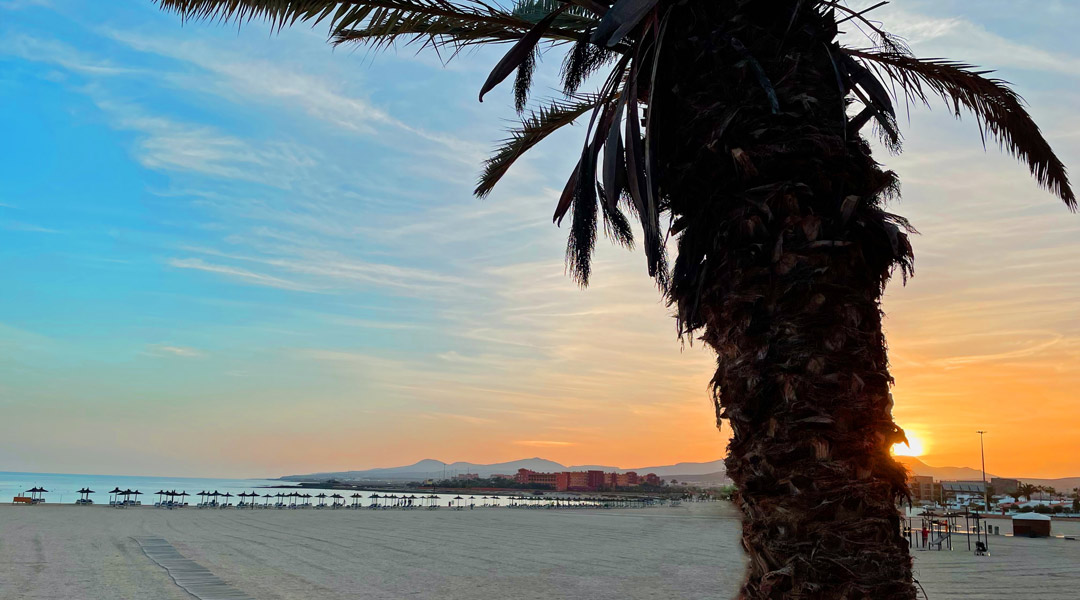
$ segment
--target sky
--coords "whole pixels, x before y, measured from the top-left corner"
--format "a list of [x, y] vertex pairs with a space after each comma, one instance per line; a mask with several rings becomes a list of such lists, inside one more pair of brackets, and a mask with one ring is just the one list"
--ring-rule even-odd
[[[426, 458], [487, 463], [541, 455], [565, 463], [633, 467], [722, 458], [728, 431], [715, 429], [707, 387], [715, 362], [710, 350], [678, 340], [674, 320], [645, 271], [644, 255], [600, 243], [591, 287], [578, 289], [564, 269], [565, 231], [550, 223], [555, 201], [579, 151], [583, 126], [559, 133], [522, 160], [485, 201], [470, 195], [483, 161], [515, 116], [508, 84], [476, 102], [477, 91], [505, 47], [467, 53], [447, 63], [404, 46], [383, 54], [325, 45], [326, 29], [301, 27], [272, 36], [265, 25], [182, 24], [147, 1], [0, 0], [0, 469], [10, 471], [250, 477], [399, 465]], [[941, 105], [904, 115], [905, 153], [895, 157], [879, 148], [878, 159], [901, 175], [904, 199], [891, 208], [915, 224], [916, 277], [891, 283], [884, 304], [895, 388], [895, 419], [920, 440], [928, 464], [979, 466], [978, 430], [985, 430], [987, 471], [1003, 476], [1080, 476], [1080, 218], [1035, 184], [1022, 165], [982, 142], [972, 119], [958, 122]], [[992, 68], [1018, 87], [1059, 155], [1080, 174], [1080, 44], [1073, 34], [1080, 3], [1063, 0], [900, 0], [874, 12], [922, 57], [952, 57]], [[555, 95], [560, 53], [547, 54], [538, 71], [537, 99]]]

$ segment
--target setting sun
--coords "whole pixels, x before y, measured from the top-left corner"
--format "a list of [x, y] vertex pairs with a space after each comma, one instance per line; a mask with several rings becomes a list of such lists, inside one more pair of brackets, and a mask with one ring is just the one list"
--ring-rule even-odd
[[891, 451], [893, 455], [900, 456], [909, 456], [916, 457], [924, 454], [924, 445], [922, 439], [910, 431], [906, 431], [906, 435], [908, 440], [908, 444], [900, 443], [893, 445]]

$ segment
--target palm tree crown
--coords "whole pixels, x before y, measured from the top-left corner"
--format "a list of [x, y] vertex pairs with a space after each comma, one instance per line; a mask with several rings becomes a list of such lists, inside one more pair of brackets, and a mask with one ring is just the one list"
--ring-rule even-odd
[[[511, 8], [479, 0], [157, 0], [161, 7], [189, 19], [229, 21], [266, 20], [275, 30], [301, 22], [328, 24], [332, 44], [359, 44], [382, 50], [399, 43], [434, 50], [446, 59], [475, 44], [506, 43], [511, 46], [481, 87], [479, 99], [515, 72], [514, 101], [522, 121], [488, 159], [474, 193], [481, 198], [489, 194], [518, 158], [557, 129], [589, 115], [582, 154], [558, 200], [553, 217], [557, 224], [572, 210], [567, 259], [572, 273], [583, 286], [588, 282], [599, 214], [608, 235], [616, 242], [632, 247], [634, 239], [624, 207], [640, 221], [649, 272], [665, 289], [668, 282], [662, 222], [669, 206], [655, 174], [658, 160], [650, 126], [660, 119], [650, 111], [667, 25], [674, 0], [519, 0]], [[965, 111], [974, 116], [984, 135], [1027, 164], [1036, 181], [1076, 210], [1076, 199], [1064, 167], [1024, 107], [1023, 101], [1003, 80], [987, 77], [989, 71], [951, 60], [915, 58], [904, 43], [867, 18], [869, 10], [857, 11], [836, 0], [813, 0], [790, 4], [792, 26], [801, 11], [827, 13], [836, 23], [855, 22], [872, 37], [870, 47], [852, 48], [833, 40], [828, 50], [833, 60], [835, 84], [847, 101], [838, 114], [853, 134], [873, 120], [884, 143], [894, 152], [900, 151], [901, 135], [896, 124], [893, 90], [899, 90], [906, 100], [927, 104], [938, 96], [959, 119]], [[564, 98], [549, 100], [525, 113], [537, 56], [557, 47], [566, 49], [561, 68]], [[772, 76], [736, 35], [734, 22], [727, 40], [742, 59], [739, 67], [749, 72], [774, 112], [781, 112], [790, 98], [778, 98]], [[609, 69], [598, 92], [579, 93], [585, 79], [605, 68]]]

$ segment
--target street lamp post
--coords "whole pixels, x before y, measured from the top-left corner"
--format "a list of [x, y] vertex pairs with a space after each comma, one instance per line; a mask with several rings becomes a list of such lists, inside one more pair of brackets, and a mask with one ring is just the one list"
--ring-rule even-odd
[[988, 513], [990, 510], [988, 488], [986, 480], [985, 463], [985, 456], [983, 440], [984, 434], [987, 432], [984, 430], [980, 430], [976, 432], [980, 435], [980, 447], [982, 470], [982, 480], [984, 488], [984, 496], [985, 508]]

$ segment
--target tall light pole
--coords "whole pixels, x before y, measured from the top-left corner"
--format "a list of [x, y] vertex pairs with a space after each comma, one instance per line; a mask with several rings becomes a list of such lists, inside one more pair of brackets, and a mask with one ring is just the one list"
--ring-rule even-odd
[[984, 430], [980, 430], [976, 432], [980, 435], [980, 448], [982, 468], [982, 480], [984, 487], [984, 496], [985, 508], [988, 513], [990, 510], [988, 488], [986, 480], [985, 465], [985, 456], [983, 440], [984, 434], [987, 432]]

